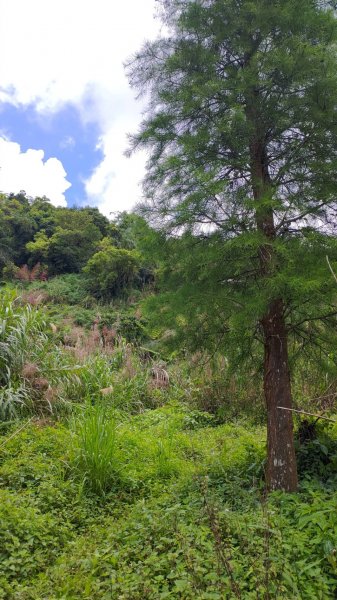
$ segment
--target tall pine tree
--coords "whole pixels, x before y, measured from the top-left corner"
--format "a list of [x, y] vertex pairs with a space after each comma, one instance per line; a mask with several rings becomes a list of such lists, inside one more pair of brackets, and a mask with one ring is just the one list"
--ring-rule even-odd
[[129, 65], [130, 83], [148, 96], [148, 109], [139, 132], [133, 139], [133, 148], [144, 147], [150, 151], [145, 185], [148, 215], [169, 232], [179, 231], [181, 247], [190, 239], [190, 255], [177, 257], [176, 294], [181, 293], [197, 331], [207, 330], [204, 339], [210, 339], [210, 334], [229, 340], [241, 333], [242, 340], [259, 338], [264, 348], [264, 389], [268, 418], [267, 484], [269, 489], [297, 490], [297, 475], [291, 410], [292, 404], [288, 350], [288, 336], [293, 333], [305, 348], [309, 341], [324, 351], [329, 329], [336, 326], [336, 310], [331, 293], [325, 255], [337, 257], [333, 226], [336, 214], [337, 170], [337, 64], [336, 57], [337, 25], [332, 2], [303, 0], [158, 0], [167, 35], [145, 45]]

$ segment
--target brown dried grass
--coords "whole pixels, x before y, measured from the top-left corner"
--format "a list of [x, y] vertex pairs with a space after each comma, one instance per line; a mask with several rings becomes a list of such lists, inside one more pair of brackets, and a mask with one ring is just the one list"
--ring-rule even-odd
[[132, 346], [130, 344], [126, 344], [124, 351], [124, 366], [122, 372], [122, 376], [126, 379], [132, 379], [137, 375], [138, 371], [137, 366], [134, 359]]
[[38, 290], [32, 290], [22, 293], [21, 298], [21, 303], [24, 304], [28, 304], [32, 306], [39, 306], [44, 304], [48, 301], [49, 297], [49, 295], [45, 292]]
[[159, 389], [168, 388], [170, 384], [170, 380], [169, 375], [165, 369], [161, 366], [157, 365], [153, 365], [152, 369], [151, 370], [151, 377], [150, 386], [153, 388]]
[[84, 328], [73, 326], [68, 333], [63, 336], [63, 340], [65, 349], [72, 353], [76, 360], [80, 363], [82, 363], [98, 351], [107, 355], [113, 354], [119, 342], [118, 336], [114, 330], [107, 330], [101, 333], [99, 329], [95, 324], [91, 331], [87, 332]]
[[31, 380], [38, 376], [39, 372], [39, 367], [34, 363], [32, 363], [28, 362], [23, 365], [22, 369], [21, 374], [24, 379]]

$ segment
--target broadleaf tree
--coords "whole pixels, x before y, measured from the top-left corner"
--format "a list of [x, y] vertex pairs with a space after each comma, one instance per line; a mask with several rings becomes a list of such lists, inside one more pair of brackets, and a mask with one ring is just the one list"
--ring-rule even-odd
[[307, 349], [309, 345], [324, 353], [336, 322], [336, 310], [325, 255], [336, 260], [335, 223], [337, 182], [337, 71], [336, 56], [337, 26], [334, 2], [314, 0], [158, 0], [160, 15], [165, 26], [161, 37], [144, 45], [128, 66], [131, 85], [146, 95], [148, 107], [138, 133], [132, 137], [132, 149], [145, 148], [150, 151], [144, 188], [148, 199], [143, 212], [163, 230], [175, 258], [169, 275], [175, 279], [175, 291], [167, 289], [167, 314], [173, 314], [173, 296], [181, 299], [178, 320], [190, 331], [193, 322], [201, 345], [217, 341], [226, 348], [234, 338], [237, 346], [260, 341], [263, 352], [264, 391], [267, 409], [268, 455], [266, 474], [268, 488], [296, 491], [298, 483], [291, 410], [292, 400], [288, 347], [289, 336], [294, 336], [298, 348]]
[[100, 248], [88, 261], [83, 270], [86, 276], [88, 289], [97, 298], [109, 301], [114, 298], [122, 296], [131, 289], [132, 285], [135, 281], [140, 267], [140, 257], [137, 251], [114, 247], [109, 238], [103, 238], [100, 244]]

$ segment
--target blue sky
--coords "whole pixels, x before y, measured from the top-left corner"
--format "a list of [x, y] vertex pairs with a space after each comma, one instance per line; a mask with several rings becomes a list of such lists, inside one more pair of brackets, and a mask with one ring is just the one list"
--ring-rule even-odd
[[21, 153], [25, 153], [30, 149], [44, 149], [44, 161], [56, 157], [61, 161], [66, 173], [66, 178], [71, 184], [65, 194], [68, 206], [83, 205], [90, 203], [85, 187], [85, 182], [92, 174], [102, 161], [104, 157], [102, 150], [96, 147], [100, 134], [99, 126], [93, 122], [84, 124], [75, 106], [68, 104], [46, 117], [41, 117], [33, 105], [18, 107], [3, 102], [0, 112], [1, 132], [6, 138], [14, 141], [20, 145]]
[[47, 195], [55, 205], [96, 205], [106, 214], [129, 209], [141, 198], [140, 181], [144, 175], [145, 155], [139, 154], [128, 160], [124, 155], [127, 144], [127, 133], [135, 131], [140, 121], [142, 106], [135, 100], [133, 91], [129, 88], [123, 66], [126, 59], [139, 49], [145, 39], [154, 38], [160, 31], [160, 23], [155, 17], [156, 0], [126, 0], [122, 3], [115, 0], [47, 0], [0, 0], [1, 19], [0, 28], [0, 50], [2, 58], [0, 69], [0, 191], [15, 192], [24, 189], [28, 195]]

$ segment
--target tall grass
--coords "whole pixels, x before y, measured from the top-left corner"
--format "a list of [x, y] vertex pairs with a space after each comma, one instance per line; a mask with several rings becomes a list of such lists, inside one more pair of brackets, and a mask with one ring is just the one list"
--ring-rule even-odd
[[19, 305], [18, 299], [13, 291], [6, 291], [1, 293], [0, 298], [0, 382], [3, 386], [18, 375], [31, 348], [41, 344], [45, 341], [46, 337], [43, 331], [45, 324], [41, 313], [28, 306], [23, 307]]
[[6, 289], [0, 293], [0, 420], [13, 419], [21, 415], [25, 411], [29, 411], [39, 415], [47, 411], [52, 413], [62, 405], [69, 404], [69, 396], [71, 392], [74, 396], [80, 388], [80, 375], [83, 368], [76, 365], [73, 357], [58, 346], [46, 321], [44, 313], [36, 308], [29, 305], [23, 306], [15, 291]]
[[47, 339], [44, 333], [45, 326], [42, 314], [29, 306], [21, 307], [14, 291], [7, 290], [1, 292], [0, 297], [0, 419], [13, 418], [17, 415], [19, 408], [26, 405], [29, 400], [29, 395], [21, 374], [23, 366], [32, 350], [36, 351], [44, 345]]
[[119, 444], [118, 426], [115, 418], [107, 413], [106, 409], [100, 405], [92, 407], [88, 407], [82, 417], [78, 418], [75, 425], [74, 452], [74, 467], [75, 473], [82, 481], [84, 486], [97, 494], [103, 495], [120, 485], [122, 478], [122, 456]]
[[12, 386], [10, 383], [9, 386], [0, 388], [0, 421], [6, 421], [7, 419], [10, 421], [14, 420], [17, 418], [19, 411], [29, 403], [29, 396], [26, 388], [22, 385]]

